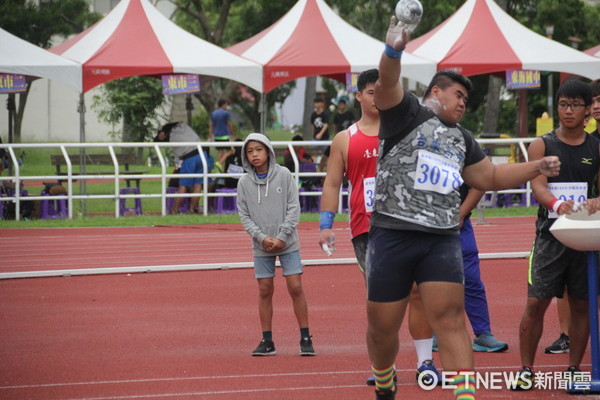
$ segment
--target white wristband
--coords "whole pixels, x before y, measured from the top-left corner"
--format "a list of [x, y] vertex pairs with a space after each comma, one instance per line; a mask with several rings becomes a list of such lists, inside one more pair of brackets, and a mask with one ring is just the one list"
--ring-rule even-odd
[[558, 211], [560, 207], [564, 202], [563, 200], [558, 200], [555, 202], [554, 203], [552, 207], [552, 210], [558, 214]]

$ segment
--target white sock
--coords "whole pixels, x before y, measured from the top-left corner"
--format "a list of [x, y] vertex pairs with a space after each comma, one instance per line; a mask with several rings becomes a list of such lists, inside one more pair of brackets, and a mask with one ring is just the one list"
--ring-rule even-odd
[[430, 339], [413, 340], [417, 355], [418, 360], [417, 365], [417, 369], [421, 366], [424, 361], [433, 359], [432, 352], [433, 338], [428, 338]]

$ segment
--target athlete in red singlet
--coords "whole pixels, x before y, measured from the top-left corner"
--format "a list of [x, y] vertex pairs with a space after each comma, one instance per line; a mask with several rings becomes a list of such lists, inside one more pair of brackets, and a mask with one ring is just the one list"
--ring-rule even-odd
[[321, 226], [320, 245], [326, 244], [333, 248], [335, 235], [331, 228], [335, 213], [338, 209], [339, 193], [344, 177], [348, 178], [350, 185], [350, 221], [352, 240], [360, 269], [364, 276], [365, 270], [365, 261], [368, 239], [369, 223], [374, 197], [374, 179], [376, 168], [378, 147], [379, 115], [374, 103], [374, 89], [378, 76], [378, 71], [374, 69], [363, 72], [358, 79], [356, 98], [361, 107], [361, 119], [347, 129], [340, 132], [336, 135], [332, 142], [330, 155], [327, 166], [327, 174], [324, 182], [321, 203]]
[[373, 204], [374, 188], [374, 181], [378, 152], [378, 145], [379, 143], [377, 134], [373, 135], [369, 135], [362, 132], [358, 123], [350, 126], [345, 132], [349, 137], [349, 142], [346, 150], [347, 154], [347, 161], [346, 176], [350, 185], [349, 189], [350, 193], [350, 224], [351, 234], [353, 238], [364, 233], [368, 233], [370, 226], [369, 222]]

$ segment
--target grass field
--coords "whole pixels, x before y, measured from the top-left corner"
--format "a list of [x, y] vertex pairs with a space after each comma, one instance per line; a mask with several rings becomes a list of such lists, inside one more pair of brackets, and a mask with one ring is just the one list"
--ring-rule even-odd
[[[32, 220], [26, 221], [0, 220], [0, 228], [41, 228], [64, 227], [105, 227], [130, 226], [175, 225], [220, 224], [231, 224], [240, 222], [237, 214], [212, 214], [207, 216], [191, 215], [169, 215], [165, 216], [155, 215], [132, 216], [117, 218], [110, 216], [88, 216], [62, 220]], [[508, 208], [491, 208], [485, 210], [485, 218], [494, 217], [527, 216], [532, 216], [536, 215], [537, 207], [510, 207]], [[301, 222], [314, 222], [319, 221], [319, 213], [301, 213]], [[336, 221], [348, 221], [348, 213], [343, 213], [336, 216]], [[472, 218], [478, 218], [477, 211], [474, 211]]]
[[[20, 221], [0, 220], [0, 228], [63, 227], [139, 226], [160, 225], [218, 224], [239, 223], [238, 215], [218, 214], [211, 214], [207, 216], [197, 215], [174, 215], [160, 216], [161, 208], [161, 198], [143, 198], [143, 204], [144, 216], [138, 216], [118, 218], [114, 218], [115, 206], [115, 199], [88, 199], [86, 203], [86, 216], [81, 212], [79, 200], [73, 200], [73, 213], [75, 217], [71, 220], [42, 220], [34, 219], [27, 221]], [[47, 176], [55, 174], [55, 169], [50, 163], [50, 154], [61, 154], [59, 149], [29, 148], [22, 152], [17, 149], [16, 154], [24, 159], [20, 170], [21, 176]], [[486, 209], [484, 217], [536, 215], [536, 208], [511, 207]], [[114, 193], [114, 181], [99, 183], [87, 183], [87, 194], [109, 194]], [[141, 183], [141, 191], [145, 194], [156, 194], [161, 193], [161, 181], [154, 179], [143, 179]], [[31, 195], [39, 195], [43, 187], [42, 183], [25, 180], [25, 187]], [[133, 170], [148, 170], [148, 174], [161, 174], [161, 168], [157, 166], [150, 166], [141, 164], [129, 166]], [[318, 213], [302, 213], [301, 221], [318, 221], [319, 217]], [[88, 171], [113, 171], [111, 166], [94, 165], [88, 167]], [[271, 140], [290, 140], [289, 134], [279, 132], [272, 135]], [[73, 156], [73, 161], [78, 160], [78, 149], [70, 149], [69, 154]], [[106, 148], [100, 149], [91, 148], [86, 150], [90, 153], [106, 152]], [[79, 194], [80, 183], [76, 182], [74, 186], [74, 193]], [[337, 215], [336, 220], [347, 220], [347, 214]], [[142, 159], [147, 158], [147, 151]], [[78, 165], [73, 169], [78, 172]], [[120, 187], [125, 187], [124, 181]], [[169, 167], [169, 174], [173, 167]], [[478, 216], [476, 211], [474, 217]]]

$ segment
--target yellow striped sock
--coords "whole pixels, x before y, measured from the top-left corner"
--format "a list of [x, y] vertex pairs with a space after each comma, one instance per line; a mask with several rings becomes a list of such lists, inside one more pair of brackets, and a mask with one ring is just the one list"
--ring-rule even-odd
[[388, 390], [393, 388], [393, 380], [395, 368], [393, 364], [392, 366], [384, 369], [377, 369], [372, 366], [372, 371], [374, 375], [377, 389]]
[[[475, 400], [475, 379], [473, 374], [465, 375], [467, 374], [459, 374], [453, 377], [453, 385], [456, 385], [456, 389], [454, 391], [454, 395], [456, 400]], [[473, 372], [471, 371], [460, 371], [463, 372]]]

